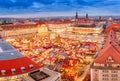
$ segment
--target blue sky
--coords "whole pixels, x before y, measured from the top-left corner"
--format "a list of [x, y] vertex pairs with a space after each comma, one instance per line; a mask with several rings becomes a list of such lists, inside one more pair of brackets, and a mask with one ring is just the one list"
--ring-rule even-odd
[[78, 12], [81, 16], [85, 14], [86, 13], [90, 14], [91, 15], [120, 15], [120, 0], [0, 0], [0, 17], [41, 17], [46, 16], [44, 17], [55, 16], [72, 16], [74, 15], [77, 10]]

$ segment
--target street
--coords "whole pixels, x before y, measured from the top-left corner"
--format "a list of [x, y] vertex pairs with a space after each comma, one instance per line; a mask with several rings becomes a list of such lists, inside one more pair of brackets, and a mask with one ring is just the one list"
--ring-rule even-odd
[[82, 81], [86, 75], [89, 71], [90, 65], [87, 65], [86, 67], [85, 65], [84, 72], [76, 81]]

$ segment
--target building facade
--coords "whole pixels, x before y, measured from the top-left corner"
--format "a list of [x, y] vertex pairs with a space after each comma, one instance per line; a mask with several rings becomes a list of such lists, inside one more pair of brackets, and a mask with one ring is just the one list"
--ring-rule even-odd
[[16, 25], [13, 24], [11, 25], [2, 25], [1, 28], [2, 36], [4, 37], [15, 36], [20, 35], [33, 34], [45, 32], [49, 31], [48, 30], [48, 28], [46, 24], [14, 24]]
[[93, 62], [90, 69], [91, 75], [91, 81], [120, 81], [120, 48], [116, 42], [117, 42], [116, 35], [112, 29], [109, 33], [109, 34], [107, 38], [108, 39], [106, 39], [104, 44], [100, 51], [97, 52], [99, 53], [97, 53]]

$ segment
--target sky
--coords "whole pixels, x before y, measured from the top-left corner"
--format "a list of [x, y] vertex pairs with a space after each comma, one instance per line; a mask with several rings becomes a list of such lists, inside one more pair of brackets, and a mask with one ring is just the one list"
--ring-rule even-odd
[[0, 0], [0, 17], [43, 17], [60, 16], [74, 16], [76, 11], [79, 13], [79, 16], [82, 16], [86, 14], [87, 13], [92, 16], [95, 15], [99, 16], [102, 15], [107, 15], [111, 16], [116, 15], [120, 16], [120, 0]]

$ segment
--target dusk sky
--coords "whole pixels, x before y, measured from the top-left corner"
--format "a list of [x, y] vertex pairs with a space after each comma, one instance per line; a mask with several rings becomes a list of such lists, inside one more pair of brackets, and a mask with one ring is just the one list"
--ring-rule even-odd
[[120, 15], [120, 0], [0, 0], [0, 17], [42, 17], [59, 16], [73, 16], [77, 10], [80, 16], [81, 16], [85, 14], [86, 13], [90, 14], [91, 15], [110, 15], [108, 16], [116, 15]]

